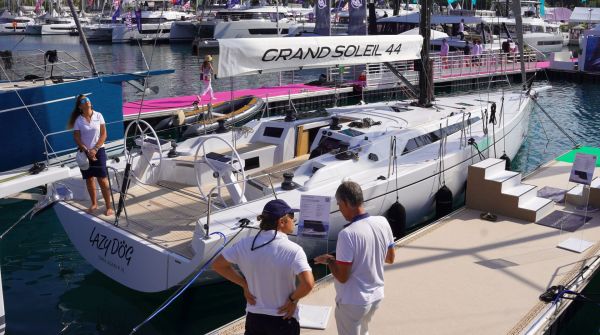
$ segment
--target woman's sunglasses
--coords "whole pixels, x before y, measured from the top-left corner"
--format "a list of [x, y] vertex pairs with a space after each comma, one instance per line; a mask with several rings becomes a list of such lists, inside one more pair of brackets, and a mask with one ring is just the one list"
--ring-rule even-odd
[[80, 100], [80, 104], [84, 104], [90, 102], [90, 100], [86, 97]]

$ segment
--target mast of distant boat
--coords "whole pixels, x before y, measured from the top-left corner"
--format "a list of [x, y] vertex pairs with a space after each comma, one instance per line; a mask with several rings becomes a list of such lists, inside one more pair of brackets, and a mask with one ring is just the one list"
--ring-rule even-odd
[[521, 12], [521, 5], [520, 0], [512, 0], [513, 9], [512, 7], [513, 14], [515, 18], [517, 38], [520, 60], [521, 74], [523, 86], [525, 89], [526, 85], [526, 76], [524, 58], [524, 47], [523, 28]]
[[[81, 25], [72, 0], [67, 0], [69, 7], [79, 33], [80, 39], [84, 49], [87, 58], [90, 65], [90, 68], [93, 76], [98, 76], [98, 73], [96, 69], [95, 62], [92, 55], [84, 33], [81, 27]], [[86, 0], [81, 0], [84, 1]]]
[[423, 45], [421, 51], [421, 67], [419, 70], [419, 105], [426, 107], [431, 106], [431, 102], [433, 98], [433, 86], [431, 74], [431, 64], [429, 56], [431, 24], [431, 11], [433, 0], [422, 0], [422, 4], [420, 12], [420, 17], [419, 30], [420, 34], [423, 38]]

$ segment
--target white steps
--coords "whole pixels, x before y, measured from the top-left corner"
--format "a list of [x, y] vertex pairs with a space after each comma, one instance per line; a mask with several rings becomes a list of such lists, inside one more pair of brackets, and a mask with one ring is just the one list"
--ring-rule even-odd
[[[517, 172], [509, 171], [504, 170], [505, 166], [505, 161], [500, 159], [490, 158], [476, 164], [469, 166], [467, 182], [467, 192], [466, 203], [467, 207], [493, 213], [516, 218], [532, 222], [536, 222], [547, 215], [552, 211], [554, 205], [553, 200], [537, 197], [537, 187], [535, 186], [521, 183], [521, 174]], [[600, 199], [600, 187], [599, 190], [599, 201]]]
[[596, 178], [593, 179], [589, 188], [585, 187], [585, 189], [583, 184], [578, 184], [569, 190], [566, 194], [566, 202], [573, 205], [580, 206], [584, 206], [587, 204], [592, 205], [596, 207], [600, 207], [600, 178]]

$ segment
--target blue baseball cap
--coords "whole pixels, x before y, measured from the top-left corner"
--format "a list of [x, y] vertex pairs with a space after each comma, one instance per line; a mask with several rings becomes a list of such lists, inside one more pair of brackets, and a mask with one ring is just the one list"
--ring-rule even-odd
[[263, 216], [268, 216], [273, 218], [278, 219], [288, 214], [291, 214], [295, 212], [299, 212], [299, 210], [291, 208], [285, 201], [280, 199], [275, 199], [277, 200], [272, 200], [267, 203], [264, 207], [262, 213]]

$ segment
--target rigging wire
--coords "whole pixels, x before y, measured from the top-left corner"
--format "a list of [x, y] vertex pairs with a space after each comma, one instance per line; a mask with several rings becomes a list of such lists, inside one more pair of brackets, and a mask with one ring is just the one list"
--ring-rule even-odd
[[235, 240], [238, 235], [247, 227], [250, 222], [248, 219], [244, 221], [240, 221], [239, 230], [232, 238], [228, 240], [224, 234], [220, 232], [213, 232], [208, 235], [219, 235], [223, 239], [223, 243], [221, 247], [199, 268], [198, 272], [189, 279], [186, 284], [181, 287], [176, 291], [162, 304], [142, 322], [133, 328], [129, 335], [136, 333], [140, 328], [146, 324], [163, 311], [189, 288], [207, 268], [217, 256], [221, 254], [222, 250]]
[[[140, 107], [135, 121], [136, 125], [133, 138], [137, 136], [139, 129], [140, 131], [139, 122], [141, 118], [142, 107], [145, 99], [149, 81], [150, 69], [152, 65], [157, 44], [159, 31], [161, 30], [162, 20], [160, 20], [155, 34], [153, 46], [150, 59], [150, 64], [146, 63], [147, 69], [143, 87], [142, 97], [140, 101]], [[115, 220], [114, 224], [118, 226], [119, 219], [122, 208], [125, 206], [125, 197], [130, 184], [129, 179], [129, 175], [131, 171], [131, 167], [133, 162], [133, 155], [128, 155], [121, 187], [119, 202], [115, 216]], [[145, 62], [145, 56], [143, 51], [140, 46], [140, 50]], [[164, 14], [164, 8], [163, 6], [160, 17], [162, 18]], [[157, 145], [160, 146], [160, 140], [158, 139]], [[134, 141], [133, 141], [131, 145], [133, 149]]]
[[35, 119], [24, 100], [13, 83], [13, 82], [8, 75], [4, 67], [0, 63], [0, 68], [7, 78], [13, 88], [13, 90], [17, 96], [30, 117], [44, 140], [45, 144], [47, 144], [50, 149], [51, 153], [46, 153], [47, 155], [54, 154], [55, 157], [58, 157], [53, 148], [50, 142], [45, 139], [45, 135], [41, 128]]

